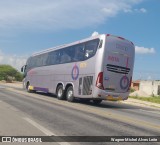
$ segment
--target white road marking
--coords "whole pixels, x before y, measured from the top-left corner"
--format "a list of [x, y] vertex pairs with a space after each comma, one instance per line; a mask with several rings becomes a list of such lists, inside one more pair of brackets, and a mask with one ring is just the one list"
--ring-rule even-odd
[[[44, 133], [45, 135], [50, 136], [58, 136], [52, 132], [39, 124], [31, 119], [29, 118], [22, 118], [38, 129]], [[65, 142], [57, 142], [58, 144], [63, 145], [71, 145], [69, 143]]]
[[56, 135], [50, 131], [37, 123], [29, 118], [24, 118], [25, 120], [37, 128], [41, 131], [46, 135], [51, 136], [52, 135]]

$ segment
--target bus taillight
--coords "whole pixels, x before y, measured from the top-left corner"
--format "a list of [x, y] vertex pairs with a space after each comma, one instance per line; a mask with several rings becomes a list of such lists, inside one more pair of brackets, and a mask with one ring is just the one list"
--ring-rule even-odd
[[96, 86], [100, 89], [104, 90], [103, 83], [103, 72], [100, 72], [98, 75], [96, 83]]

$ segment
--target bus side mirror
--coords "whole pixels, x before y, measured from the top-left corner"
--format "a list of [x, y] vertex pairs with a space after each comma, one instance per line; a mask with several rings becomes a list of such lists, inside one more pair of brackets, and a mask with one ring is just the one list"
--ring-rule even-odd
[[21, 67], [21, 72], [25, 72], [26, 66], [27, 65], [25, 65]]
[[24, 70], [24, 66], [22, 67], [21, 68], [21, 72], [25, 71]]

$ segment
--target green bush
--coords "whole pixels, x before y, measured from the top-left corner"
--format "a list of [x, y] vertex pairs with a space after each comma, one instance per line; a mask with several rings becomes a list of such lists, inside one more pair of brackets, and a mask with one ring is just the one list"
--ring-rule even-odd
[[8, 82], [11, 82], [15, 80], [16, 81], [22, 81], [23, 77], [23, 75], [14, 68], [12, 66], [8, 65], [0, 65], [0, 80], [4, 80]]
[[130, 88], [130, 93], [134, 92], [135, 90], [136, 89]]

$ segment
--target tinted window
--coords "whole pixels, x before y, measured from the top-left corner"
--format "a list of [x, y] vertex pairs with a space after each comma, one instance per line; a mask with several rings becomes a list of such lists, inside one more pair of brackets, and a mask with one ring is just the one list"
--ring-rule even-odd
[[95, 55], [96, 51], [98, 46], [99, 40], [91, 40], [93, 41], [86, 42], [85, 45], [85, 57], [86, 59], [90, 58]]
[[31, 63], [32, 67], [37, 67], [37, 62], [38, 60], [36, 55], [35, 58], [34, 56], [31, 60]]
[[72, 47], [68, 47], [68, 48], [61, 49], [60, 52], [61, 52], [60, 59], [60, 63], [66, 63], [71, 62], [72, 54], [72, 49], [73, 51]]
[[47, 61], [47, 65], [51, 65], [60, 63], [60, 51], [58, 50], [54, 51], [53, 51], [49, 53], [49, 56]]
[[40, 54], [42, 55], [35, 56], [30, 58], [27, 65], [28, 69], [34, 68], [35, 67], [39, 67], [45, 65], [47, 57], [47, 54]]
[[97, 40], [92, 40], [87, 42], [76, 45], [61, 49], [39, 55], [35, 56], [29, 58], [27, 62], [27, 69], [33, 68], [34, 67], [38, 67], [46, 65], [50, 65], [66, 63], [79, 61], [83, 61], [94, 56], [96, 52], [99, 43], [99, 39], [95, 39]]
[[29, 58], [28, 59], [26, 63], [25, 72], [29, 72], [28, 71], [31, 67], [30, 63], [31, 61], [31, 57]]
[[84, 44], [80, 44], [75, 46], [74, 45], [74, 50], [73, 61], [83, 61], [84, 60], [84, 56], [85, 52], [84, 54], [85, 50], [84, 52], [85, 49]]
[[35, 66], [37, 66], [38, 67], [43, 65], [43, 54], [35, 57], [36, 58], [36, 62]]
[[33, 57], [31, 57], [29, 65], [30, 68], [33, 68], [35, 65], [35, 60], [34, 62], [35, 58]]
[[46, 54], [43, 54], [42, 59], [42, 66], [47, 65], [48, 55], [48, 53], [44, 53]]

